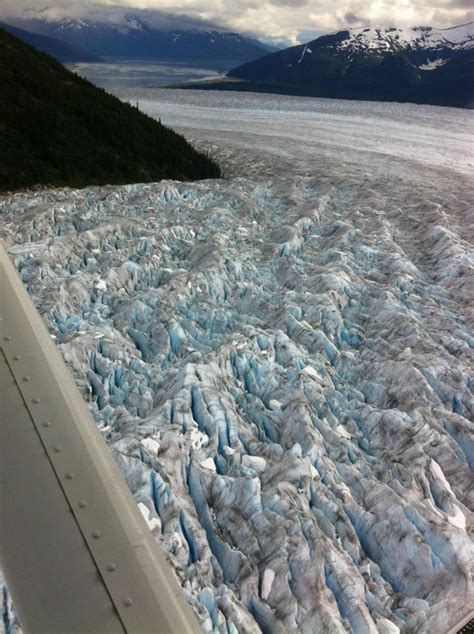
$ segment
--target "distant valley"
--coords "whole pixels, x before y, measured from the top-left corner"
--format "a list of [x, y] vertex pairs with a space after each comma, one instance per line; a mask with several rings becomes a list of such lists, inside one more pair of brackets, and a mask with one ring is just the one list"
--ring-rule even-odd
[[5, 21], [18, 28], [72, 45], [108, 61], [120, 60], [155, 60], [202, 65], [222, 72], [242, 63], [262, 57], [276, 50], [254, 39], [238, 33], [228, 31], [211, 24], [190, 23], [185, 17], [164, 17], [160, 12], [135, 10], [132, 12], [113, 7], [104, 10], [98, 15], [92, 15], [82, 19], [69, 17], [57, 18], [48, 16], [44, 17], [42, 12], [32, 17], [12, 17]]

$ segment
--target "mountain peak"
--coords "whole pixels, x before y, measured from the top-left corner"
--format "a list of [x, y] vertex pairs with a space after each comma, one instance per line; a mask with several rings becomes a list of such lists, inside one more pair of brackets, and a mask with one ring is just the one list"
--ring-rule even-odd
[[[362, 27], [345, 31], [348, 35], [339, 46], [343, 49], [347, 48], [355, 51], [376, 49], [381, 51], [398, 50], [408, 47], [422, 49], [438, 49], [448, 47], [454, 49], [466, 49], [474, 47], [474, 27], [472, 22], [466, 24], [440, 29], [429, 26], [419, 26], [408, 28], [386, 27], [387, 28]], [[332, 35], [342, 33], [338, 31]]]
[[380, 100], [387, 101], [403, 101], [472, 107], [474, 100], [472, 77], [474, 46], [474, 26], [473, 22], [445, 29], [423, 26], [408, 28], [391, 27], [379, 28], [369, 26], [338, 31], [318, 38], [306, 44], [290, 48], [242, 65], [230, 71], [228, 75], [244, 82], [228, 82], [224, 87], [228, 90], [254, 90], [325, 97]]

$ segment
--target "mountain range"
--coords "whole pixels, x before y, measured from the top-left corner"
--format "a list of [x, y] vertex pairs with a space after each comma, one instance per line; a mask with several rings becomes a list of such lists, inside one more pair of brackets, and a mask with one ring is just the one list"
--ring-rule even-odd
[[102, 58], [89, 52], [60, 40], [28, 31], [0, 22], [0, 27], [7, 31], [19, 39], [40, 51], [46, 53], [61, 62], [67, 63], [76, 62], [84, 62], [95, 63], [104, 61]]
[[22, 29], [58, 40], [85, 50], [92, 54], [106, 59], [155, 60], [195, 63], [205, 62], [207, 67], [225, 71], [237, 65], [263, 56], [276, 50], [254, 39], [241, 34], [227, 31], [213, 24], [196, 22], [182, 16], [172, 16], [155, 11], [134, 10], [130, 11], [116, 7], [109, 9], [105, 7], [98, 13], [91, 12], [83, 17], [73, 17], [42, 12], [4, 19], [9, 24]]
[[390, 28], [381, 29], [367, 28], [344, 30], [324, 36], [305, 44], [288, 48], [238, 66], [227, 73], [230, 81], [199, 86], [204, 88], [269, 92], [325, 97], [388, 101], [401, 101], [465, 107], [474, 106], [474, 22], [447, 29], [437, 29], [430, 27], [418, 27], [410, 29]]

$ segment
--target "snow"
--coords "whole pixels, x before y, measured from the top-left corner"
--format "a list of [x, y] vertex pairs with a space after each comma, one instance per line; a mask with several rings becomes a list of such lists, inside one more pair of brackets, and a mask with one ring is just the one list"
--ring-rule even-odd
[[[473, 113], [456, 109], [241, 94], [234, 95], [150, 90], [140, 104], [175, 126], [221, 161], [227, 179], [192, 183], [172, 182], [21, 192], [0, 197], [0, 235], [81, 390], [154, 536], [159, 540], [205, 632], [225, 631], [374, 632], [446, 632], [472, 603], [472, 423], [472, 335], [467, 297], [472, 296], [473, 256], [470, 211]], [[3, 614], [11, 613], [11, 600], [6, 589]]]
[[427, 70], [429, 71], [438, 68], [446, 63], [446, 60], [441, 59], [437, 59], [437, 60], [430, 61], [426, 63], [419, 66], [417, 67], [421, 70]]
[[275, 577], [275, 572], [270, 568], [266, 568], [262, 576], [261, 589], [261, 597], [263, 600], [267, 600], [270, 594]]
[[456, 50], [466, 50], [474, 47], [474, 22], [446, 29], [438, 29], [429, 27], [399, 28], [385, 28], [363, 27], [349, 30], [349, 38], [341, 42], [338, 46], [343, 49], [361, 50], [365, 48], [385, 50], [389, 49], [396, 50], [406, 47], [432, 51], [446, 47]]
[[430, 463], [430, 471], [433, 477], [439, 479], [447, 490], [452, 494], [452, 489], [443, 472], [440, 466], [436, 461], [432, 459]]
[[257, 456], [244, 455], [242, 458], [242, 464], [246, 467], [248, 467], [260, 473], [264, 471], [266, 467], [266, 461], [264, 458]]
[[153, 438], [146, 438], [141, 441], [142, 445], [149, 451], [153, 454], [157, 455], [160, 448], [160, 445], [158, 441]]
[[385, 618], [379, 618], [376, 622], [378, 634], [400, 634], [400, 629], [394, 623], [389, 620]]
[[351, 438], [351, 434], [347, 432], [345, 428], [341, 425], [339, 425], [335, 430], [337, 434], [343, 438], [349, 439]]
[[216, 472], [216, 466], [214, 461], [213, 458], [207, 458], [207, 459], [203, 461], [200, 463], [203, 468]]
[[161, 529], [161, 521], [157, 518], [151, 517], [151, 513], [147, 506], [143, 503], [138, 503], [138, 506], [150, 530], [152, 531], [157, 528]]
[[191, 429], [190, 437], [192, 445], [195, 449], [200, 449], [208, 444], [209, 440], [208, 436], [199, 431], [196, 427]]
[[464, 514], [458, 506], [454, 505], [454, 515], [448, 515], [448, 521], [453, 525], [465, 531], [466, 529], [466, 518]]
[[[305, 45], [302, 52], [301, 56], [297, 63], [300, 64], [302, 61], [306, 53], [312, 53], [311, 47], [310, 49], [308, 45]], [[291, 66], [291, 65], [292, 64], [288, 65]]]
[[300, 64], [303, 59], [306, 52], [307, 46], [304, 46], [300, 58], [297, 63]]
[[[432, 459], [430, 465], [430, 471], [433, 478], [438, 480], [440, 484], [451, 498], [452, 500], [456, 500], [456, 498], [450, 484], [446, 478], [444, 473], [440, 465], [436, 461]], [[464, 514], [457, 504], [451, 502], [450, 508], [451, 512], [446, 514], [448, 521], [453, 525], [463, 530], [466, 530], [466, 518]]]
[[308, 376], [309, 378], [318, 379], [318, 374], [316, 370], [310, 366], [307, 366], [301, 370], [300, 374], [305, 375], [303, 376]]

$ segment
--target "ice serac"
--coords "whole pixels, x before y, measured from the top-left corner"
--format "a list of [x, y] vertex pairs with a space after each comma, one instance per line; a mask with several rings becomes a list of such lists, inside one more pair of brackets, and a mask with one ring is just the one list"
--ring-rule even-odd
[[[297, 175], [275, 179], [241, 178], [187, 185], [179, 182], [18, 194], [0, 199], [1, 232], [21, 277], [54, 336], [155, 537], [161, 543], [205, 632], [347, 632], [364, 633], [443, 632], [472, 601], [472, 442], [472, 339], [465, 299], [472, 291], [472, 262], [462, 208], [448, 217], [445, 206], [414, 194], [408, 185], [335, 186], [327, 178]], [[3, 619], [13, 623], [5, 589]]]

